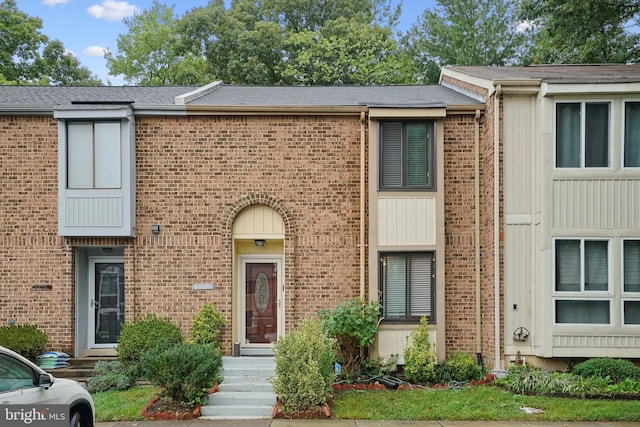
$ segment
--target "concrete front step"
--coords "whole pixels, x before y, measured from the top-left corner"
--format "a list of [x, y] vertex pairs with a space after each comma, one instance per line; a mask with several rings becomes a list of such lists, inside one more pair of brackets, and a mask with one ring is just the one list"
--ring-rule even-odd
[[275, 363], [273, 357], [223, 357], [223, 363], [220, 375], [224, 378], [218, 387], [218, 391], [209, 396], [208, 404], [201, 407], [201, 418], [213, 420], [249, 419], [266, 419], [271, 418], [277, 399], [270, 382], [269, 378], [275, 375]]

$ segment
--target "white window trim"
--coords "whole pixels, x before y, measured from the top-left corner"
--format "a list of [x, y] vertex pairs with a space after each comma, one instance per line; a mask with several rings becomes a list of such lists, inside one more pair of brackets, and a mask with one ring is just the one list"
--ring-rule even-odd
[[[613, 299], [605, 298], [586, 298], [582, 297], [582, 298], [565, 297], [563, 298], [553, 298], [552, 311], [553, 325], [557, 327], [579, 327], [586, 328], [609, 327], [613, 326], [612, 319], [612, 313], [613, 315], [612, 307]], [[609, 306], [609, 323], [561, 323], [557, 322], [556, 309], [556, 302], [559, 301], [566, 301], [604, 301], [608, 302]]]
[[[569, 99], [555, 100], [553, 108], [553, 170], [558, 171], [613, 170], [613, 154], [612, 150], [613, 140], [613, 128], [612, 117], [614, 105], [614, 99]], [[570, 103], [580, 103], [581, 107], [581, 165], [578, 167], [557, 167], [557, 104], [566, 104]], [[585, 106], [588, 103], [609, 103], [609, 135], [608, 139], [609, 167], [588, 167], [584, 166], [585, 158], [585, 134], [584, 130], [586, 121]]]
[[[613, 325], [612, 318], [612, 304], [615, 298], [612, 280], [612, 238], [606, 237], [557, 237], [552, 239], [552, 321], [554, 326], [563, 327], [571, 326], [576, 327], [610, 327]], [[581, 261], [580, 278], [580, 283], [581, 291], [556, 291], [556, 242], [564, 240], [580, 240], [580, 257]], [[608, 275], [607, 279], [608, 291], [590, 291], [584, 290], [584, 243], [586, 241], [607, 241], [608, 244], [607, 249]], [[556, 304], [557, 300], [582, 301], [607, 301], [609, 304], [609, 323], [561, 323], [557, 322]]]
[[[552, 243], [552, 295], [560, 299], [564, 299], [568, 296], [584, 297], [587, 296], [596, 298], [613, 297], [614, 293], [612, 283], [612, 238], [608, 237], [555, 237]], [[556, 242], [563, 240], [578, 240], [581, 242], [580, 247], [581, 268], [580, 275], [580, 291], [556, 291]], [[608, 291], [588, 291], [583, 288], [585, 284], [583, 263], [584, 261], [584, 241], [608, 241], [607, 254], [608, 275], [607, 279]]]

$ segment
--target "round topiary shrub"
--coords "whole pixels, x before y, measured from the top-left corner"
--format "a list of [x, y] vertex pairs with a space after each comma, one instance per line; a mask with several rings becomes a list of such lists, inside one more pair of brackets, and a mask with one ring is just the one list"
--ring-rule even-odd
[[174, 402], [189, 405], [205, 403], [209, 390], [219, 379], [219, 374], [222, 363], [221, 351], [212, 344], [183, 343], [175, 344], [162, 341], [154, 348], [146, 352], [141, 359], [141, 363], [144, 368], [145, 377], [155, 385], [162, 389], [161, 396]]
[[38, 329], [36, 325], [25, 324], [27, 325], [13, 325], [4, 327], [0, 327], [0, 345], [12, 350], [35, 363], [37, 362], [37, 356], [43, 353], [48, 342], [48, 338], [47, 334]]
[[143, 372], [140, 365], [140, 361], [144, 353], [149, 350], [154, 348], [160, 341], [165, 341], [171, 343], [181, 343], [183, 339], [180, 328], [176, 325], [168, 318], [160, 318], [153, 314], [148, 314], [137, 319], [132, 323], [124, 323], [118, 340], [118, 359], [122, 364], [131, 378], [136, 379], [143, 377]]
[[619, 383], [626, 379], [631, 379], [640, 380], [640, 368], [636, 366], [631, 362], [627, 360], [606, 357], [604, 358], [593, 358], [585, 361], [575, 366], [572, 371], [573, 374], [588, 378], [593, 377], [609, 378], [614, 383]]
[[206, 303], [193, 318], [192, 325], [190, 329], [190, 341], [195, 343], [206, 344], [213, 344], [220, 348], [219, 336], [222, 329], [226, 323], [224, 318], [220, 311], [214, 308], [213, 303]]

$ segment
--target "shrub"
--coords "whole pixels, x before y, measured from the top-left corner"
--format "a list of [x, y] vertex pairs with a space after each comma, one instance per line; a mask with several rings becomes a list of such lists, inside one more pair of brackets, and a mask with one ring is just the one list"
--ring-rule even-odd
[[221, 330], [225, 325], [225, 320], [220, 311], [215, 309], [212, 303], [206, 303], [194, 317], [190, 331], [190, 340], [195, 343], [206, 344], [213, 344], [219, 347], [220, 346], [219, 337]]
[[97, 361], [91, 377], [87, 379], [87, 388], [90, 393], [102, 392], [114, 389], [117, 390], [125, 390], [131, 387], [133, 382], [129, 376], [125, 371], [121, 363], [117, 361]]
[[124, 323], [118, 340], [118, 359], [133, 379], [137, 379], [141, 377], [143, 373], [140, 364], [141, 358], [145, 352], [153, 348], [162, 340], [172, 343], [178, 343], [182, 342], [182, 336], [179, 327], [173, 323], [167, 318], [160, 318], [153, 314], [148, 314], [130, 323]]
[[319, 313], [324, 322], [327, 334], [337, 340], [339, 350], [338, 354], [342, 369], [348, 376], [358, 372], [362, 369], [362, 361], [366, 358], [369, 349], [373, 344], [378, 331], [380, 305], [378, 301], [372, 301], [367, 304], [359, 297], [340, 304], [332, 311]]
[[553, 372], [547, 371], [537, 368], [532, 368], [524, 366], [517, 366], [510, 369], [507, 376], [496, 380], [496, 384], [504, 387], [513, 393], [520, 394], [572, 397], [580, 398], [597, 396], [607, 389], [609, 380], [598, 377], [587, 378], [563, 372]]
[[24, 357], [34, 362], [37, 362], [37, 356], [43, 353], [46, 347], [48, 340], [47, 334], [39, 330], [36, 325], [13, 325], [4, 327], [0, 327], [0, 345], [10, 349], [20, 354]]
[[609, 377], [613, 383], [619, 383], [626, 379], [636, 379], [640, 380], [640, 368], [636, 366], [628, 360], [616, 359], [606, 357], [604, 358], [595, 358], [587, 360], [577, 365], [573, 368], [572, 373], [583, 377], [600, 377], [604, 378]]
[[208, 390], [220, 379], [219, 374], [222, 363], [221, 351], [212, 344], [182, 343], [178, 344], [162, 341], [154, 348], [146, 352], [142, 357], [141, 362], [144, 369], [145, 377], [155, 385], [162, 388], [161, 396], [175, 402], [190, 405], [198, 403], [204, 404], [208, 395]]
[[300, 325], [278, 340], [274, 345], [274, 349], [276, 368], [276, 376], [270, 379], [276, 393], [280, 399], [282, 410], [286, 412], [305, 410], [326, 404], [332, 392], [334, 377], [335, 340], [325, 335], [323, 322], [316, 319], [306, 319]]
[[411, 332], [411, 337], [412, 341], [410, 345], [407, 337], [407, 344], [404, 350], [404, 358], [405, 364], [404, 373], [406, 380], [422, 383], [433, 383], [435, 379], [436, 351], [431, 349], [431, 344], [429, 340], [429, 335], [426, 317], [421, 317], [419, 326]]
[[478, 364], [473, 356], [471, 355], [459, 352], [453, 352], [447, 360], [442, 364], [436, 366], [435, 370], [436, 382], [445, 384], [453, 381], [462, 382], [467, 382], [481, 378], [483, 374], [483, 367]]

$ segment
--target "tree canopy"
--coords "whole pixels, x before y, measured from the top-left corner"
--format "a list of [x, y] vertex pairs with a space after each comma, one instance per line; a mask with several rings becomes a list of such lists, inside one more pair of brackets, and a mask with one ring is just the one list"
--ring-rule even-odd
[[[635, 63], [640, 57], [639, 0], [435, 0], [435, 6], [423, 12], [405, 34], [398, 30], [401, 3], [394, 7], [391, 0], [230, 0], [211, 0], [204, 6], [194, 8], [177, 17], [173, 9], [155, 0], [150, 8], [123, 20], [128, 31], [118, 36], [116, 50], [107, 52], [105, 58], [110, 75], [120, 75], [130, 85], [197, 85], [219, 80], [232, 84], [263, 85], [344, 85], [405, 84], [437, 82], [442, 65], [526, 65], [532, 63]], [[59, 40], [51, 40], [42, 33], [42, 20], [17, 10], [15, 0], [3, 0], [0, 7], [0, 83], [65, 85], [102, 84], [76, 58], [68, 54]]]
[[0, 83], [7, 84], [72, 85], [98, 85], [102, 84], [98, 77], [92, 74], [89, 69], [80, 65], [79, 61], [65, 50], [61, 41], [51, 40], [41, 32], [43, 21], [39, 18], [29, 16], [18, 9], [15, 0], [4, 0], [0, 5], [0, 38], [3, 42], [0, 48]]
[[452, 65], [510, 65], [522, 63], [525, 54], [526, 34], [518, 28], [519, 21], [515, 11], [515, 3], [505, 0], [438, 0], [435, 8], [424, 12], [411, 29], [406, 40], [414, 59], [422, 66], [423, 74], [433, 79], [433, 73], [443, 66]]
[[537, 63], [636, 63], [640, 56], [640, 35], [637, 30], [638, 20], [640, 12], [640, 1], [634, 0], [523, 0], [519, 17], [531, 25], [534, 36], [534, 48], [532, 54], [532, 60]]

